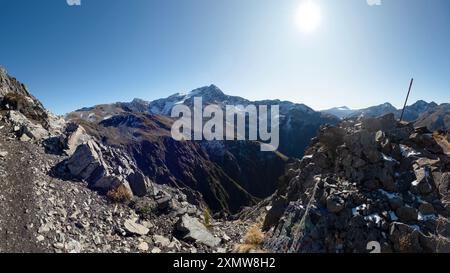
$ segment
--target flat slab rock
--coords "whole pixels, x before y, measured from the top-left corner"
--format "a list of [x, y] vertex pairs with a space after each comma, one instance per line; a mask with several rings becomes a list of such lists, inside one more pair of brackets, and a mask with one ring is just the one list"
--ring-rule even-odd
[[177, 224], [177, 228], [183, 235], [182, 239], [190, 241], [194, 241], [205, 245], [211, 247], [215, 247], [220, 243], [220, 239], [212, 235], [203, 224], [196, 219], [191, 217], [187, 215], [183, 215], [180, 219]]
[[128, 233], [136, 235], [142, 235], [140, 236], [147, 235], [149, 231], [149, 229], [142, 225], [135, 222], [131, 220], [126, 220], [124, 223], [124, 228]]

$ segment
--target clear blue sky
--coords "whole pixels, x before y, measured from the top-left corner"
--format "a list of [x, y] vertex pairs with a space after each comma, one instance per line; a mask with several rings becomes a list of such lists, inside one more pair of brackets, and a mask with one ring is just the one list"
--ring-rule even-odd
[[401, 105], [410, 77], [414, 76], [416, 80], [411, 100], [424, 99], [429, 101], [450, 102], [450, 0], [382, 0], [381, 6], [369, 6], [365, 0], [314, 0], [321, 9], [321, 25], [312, 33], [303, 33], [296, 24], [296, 11], [301, 0], [82, 0], [82, 6], [68, 6], [65, 0], [0, 0], [0, 64], [20, 80], [51, 110], [60, 114], [85, 106], [118, 101], [128, 101], [135, 97], [151, 100], [214, 83], [227, 93], [253, 99], [279, 98], [304, 103], [316, 109], [347, 105], [354, 108], [364, 107], [389, 101], [397, 106]]

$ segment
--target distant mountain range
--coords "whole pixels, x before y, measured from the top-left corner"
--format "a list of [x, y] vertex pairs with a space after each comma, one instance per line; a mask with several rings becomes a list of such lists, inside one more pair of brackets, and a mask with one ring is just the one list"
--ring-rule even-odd
[[[337, 107], [321, 111], [321, 112], [331, 114], [341, 118], [368, 117], [378, 117], [389, 113], [393, 113], [397, 118], [400, 118], [402, 109], [398, 109], [389, 103], [382, 104], [361, 109], [351, 109], [345, 106], [341, 107]], [[438, 105], [434, 102], [429, 103], [422, 100], [419, 100], [413, 104], [406, 107], [404, 115], [404, 120], [409, 121], [415, 121], [423, 114], [436, 108]]]
[[280, 144], [279, 151], [288, 156], [297, 157], [301, 157], [305, 149], [309, 144], [311, 138], [314, 137], [319, 127], [324, 124], [335, 124], [340, 121], [336, 116], [325, 113], [315, 111], [311, 108], [303, 104], [299, 104], [287, 101], [273, 100], [251, 101], [241, 97], [226, 95], [216, 85], [211, 85], [196, 89], [185, 94], [178, 93], [165, 98], [149, 102], [139, 99], [135, 99], [130, 102], [120, 102], [113, 104], [98, 105], [93, 107], [80, 109], [67, 115], [70, 118], [75, 116], [86, 120], [98, 122], [119, 113], [126, 112], [133, 112], [131, 113], [144, 112], [169, 117], [173, 107], [178, 104], [183, 104], [193, 108], [194, 97], [201, 97], [204, 105], [216, 104], [222, 107], [226, 105], [241, 105], [246, 106], [250, 104], [257, 105], [280, 105]]

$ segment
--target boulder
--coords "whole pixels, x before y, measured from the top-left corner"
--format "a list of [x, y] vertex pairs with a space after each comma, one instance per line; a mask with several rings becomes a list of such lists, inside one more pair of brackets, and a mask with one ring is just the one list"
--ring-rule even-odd
[[64, 151], [67, 155], [71, 156], [74, 153], [78, 146], [89, 141], [91, 138], [86, 132], [84, 128], [80, 125], [74, 124], [76, 123], [69, 123], [66, 128], [63, 139], [64, 147]]
[[397, 222], [395, 222], [390, 225], [389, 234], [389, 240], [393, 243], [394, 249], [399, 252], [404, 252], [419, 253], [423, 251], [422, 247], [419, 240], [420, 232], [417, 230], [405, 224]]
[[72, 175], [80, 179], [84, 179], [90, 183], [92, 183], [98, 180], [103, 176], [107, 174], [107, 166], [103, 161], [101, 157], [101, 152], [99, 146], [93, 141], [91, 140], [86, 143], [79, 146], [78, 147], [75, 152], [67, 161], [67, 167]]
[[129, 182], [130, 187], [132, 191], [135, 196], [142, 197], [146, 195], [150, 186], [150, 182], [147, 177], [145, 177], [142, 173], [138, 172], [130, 174], [127, 178], [128, 183]]
[[391, 113], [386, 115], [379, 118], [369, 118], [363, 119], [362, 124], [362, 128], [367, 130], [370, 132], [384, 131], [384, 132], [392, 130], [396, 128], [397, 124], [394, 114]]
[[272, 201], [271, 206], [267, 213], [265, 217], [263, 226], [263, 230], [267, 230], [271, 228], [273, 225], [277, 224], [279, 220], [282, 216], [287, 206], [287, 202], [286, 198], [282, 197], [277, 197], [276, 199]]
[[450, 253], [450, 241], [448, 238], [440, 236], [428, 235], [427, 235], [420, 233], [419, 236], [419, 241], [422, 246], [426, 252], [435, 253]]
[[209, 232], [205, 226], [196, 219], [191, 217], [187, 215], [183, 215], [177, 223], [177, 229], [181, 234], [181, 238], [184, 240], [191, 241], [203, 244], [210, 247], [215, 247], [219, 244], [221, 240], [219, 238], [215, 237]]
[[24, 115], [20, 112], [16, 111], [9, 111], [7, 118], [11, 121], [12, 125], [16, 128], [15, 132], [20, 136], [26, 134], [30, 138], [36, 140], [41, 140], [45, 138], [49, 137], [49, 133], [41, 124], [32, 122]]

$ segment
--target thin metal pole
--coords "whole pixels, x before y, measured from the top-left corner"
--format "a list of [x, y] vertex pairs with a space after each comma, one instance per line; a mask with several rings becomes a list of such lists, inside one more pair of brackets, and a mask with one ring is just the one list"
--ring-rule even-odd
[[407, 105], [407, 101], [408, 101], [411, 90], [413, 83], [414, 79], [412, 78], [410, 83], [409, 88], [405, 102], [404, 107], [403, 107], [400, 119], [400, 123], [403, 120], [404, 112]]

